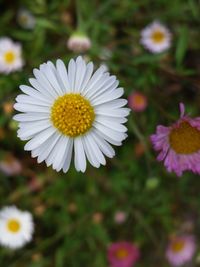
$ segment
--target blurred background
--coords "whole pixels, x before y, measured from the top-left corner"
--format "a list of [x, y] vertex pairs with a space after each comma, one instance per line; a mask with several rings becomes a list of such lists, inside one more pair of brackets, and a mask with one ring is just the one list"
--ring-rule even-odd
[[[0, 207], [14, 205], [23, 210], [28, 210], [33, 214], [35, 225], [33, 241], [22, 249], [14, 251], [0, 247], [0, 266], [15, 267], [55, 267], [70, 266], [104, 267], [109, 265], [107, 257], [107, 249], [113, 242], [126, 241], [136, 244], [140, 251], [140, 257], [135, 266], [170, 266], [165, 255], [169, 240], [176, 235], [191, 235], [195, 237], [197, 247], [196, 252], [188, 266], [200, 266], [200, 252], [198, 247], [200, 239], [200, 202], [199, 195], [200, 181], [199, 176], [187, 171], [180, 179], [174, 173], [167, 173], [162, 163], [156, 161], [156, 156], [148, 137], [154, 133], [158, 124], [169, 125], [179, 119], [179, 101], [185, 104], [187, 113], [194, 117], [200, 115], [200, 33], [200, 2], [196, 0], [178, 0], [174, 1], [162, 0], [125, 0], [121, 1], [113, 0], [78, 1], [58, 0], [53, 1], [41, 0], [30, 1], [26, 0], [0, 0], [0, 38], [6, 37], [21, 45], [24, 64], [21, 69], [7, 73], [0, 72]], [[57, 173], [43, 163], [39, 164], [23, 148], [25, 143], [16, 138], [17, 123], [12, 120], [14, 114], [13, 105], [16, 96], [20, 93], [19, 85], [28, 83], [28, 78], [33, 77], [32, 70], [48, 60], [55, 62], [59, 57], [67, 64], [70, 58], [75, 57], [79, 54], [83, 55], [86, 61], [92, 60], [96, 67], [104, 64], [112, 74], [116, 75], [125, 91], [125, 98], [130, 97], [133, 92], [139, 92], [146, 104], [141, 111], [132, 110], [128, 122], [128, 137], [123, 146], [116, 148], [116, 156], [112, 159], [107, 159], [107, 165], [98, 169], [89, 166], [84, 174], [76, 172], [73, 165], [67, 174]], [[140, 40], [142, 30], [155, 20], [159, 20], [172, 34], [171, 47], [163, 53], [153, 54], [142, 46]], [[75, 36], [87, 38], [83, 46], [70, 44], [69, 39]]]

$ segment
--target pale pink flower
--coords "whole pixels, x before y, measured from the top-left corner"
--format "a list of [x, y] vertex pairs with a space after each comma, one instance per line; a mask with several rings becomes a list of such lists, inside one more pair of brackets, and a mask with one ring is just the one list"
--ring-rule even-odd
[[68, 40], [67, 42], [67, 46], [69, 50], [71, 50], [76, 53], [81, 53], [85, 52], [91, 48], [91, 42], [89, 38], [84, 34], [82, 33], [77, 32], [73, 34], [72, 34]]
[[169, 263], [174, 266], [180, 266], [192, 260], [194, 254], [196, 249], [196, 244], [193, 236], [189, 235], [183, 235], [185, 236], [181, 236], [173, 237], [172, 239], [169, 243], [166, 252], [166, 257]]
[[20, 161], [16, 158], [11, 155], [6, 155], [5, 158], [0, 161], [0, 171], [4, 173], [5, 175], [9, 176], [16, 175], [20, 174], [22, 170], [22, 166]]
[[151, 52], [154, 53], [159, 53], [164, 51], [170, 48], [171, 44], [171, 34], [167, 27], [166, 27], [158, 21], [154, 21], [154, 22], [146, 26], [141, 32], [141, 39], [140, 41], [143, 46]]
[[135, 245], [131, 243], [126, 241], [121, 241], [123, 242], [117, 242], [110, 245], [108, 249], [108, 255], [107, 253], [109, 263], [111, 267], [132, 267], [139, 258], [139, 250]]
[[131, 109], [136, 112], [141, 112], [145, 110], [147, 106], [147, 100], [146, 96], [142, 93], [137, 91], [135, 91], [129, 95], [128, 100], [128, 104]]
[[160, 125], [157, 126], [156, 133], [151, 136], [151, 139], [154, 149], [159, 152], [157, 159], [159, 161], [164, 161], [165, 166], [169, 172], [176, 172], [177, 176], [181, 176], [184, 171], [189, 170], [195, 173], [200, 174], [200, 117], [192, 118], [185, 114], [185, 109], [184, 104], [180, 103], [180, 117], [178, 121], [168, 127]]
[[121, 211], [117, 211], [114, 215], [114, 220], [117, 224], [121, 224], [125, 222], [127, 217], [127, 214], [125, 212]]

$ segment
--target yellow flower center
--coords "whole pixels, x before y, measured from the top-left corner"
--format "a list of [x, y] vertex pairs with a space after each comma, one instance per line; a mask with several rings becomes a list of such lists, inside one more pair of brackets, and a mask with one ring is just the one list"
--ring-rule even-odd
[[169, 141], [171, 146], [176, 153], [181, 154], [191, 154], [196, 152], [200, 150], [200, 131], [196, 128], [191, 126], [188, 122], [184, 121], [180, 123], [180, 125], [176, 128], [172, 129], [172, 130], [169, 136]]
[[139, 105], [137, 106], [144, 105], [145, 104], [145, 100], [143, 96], [138, 94], [139, 95], [135, 95], [134, 97], [134, 101], [135, 105]]
[[16, 57], [15, 53], [12, 51], [7, 51], [4, 56], [5, 62], [9, 64], [13, 63]]
[[20, 222], [16, 219], [10, 219], [7, 223], [7, 227], [10, 232], [15, 233], [19, 232], [19, 231], [21, 227]]
[[20, 15], [19, 20], [22, 25], [23, 25], [27, 24], [28, 20], [29, 19], [27, 15]]
[[178, 241], [173, 241], [171, 245], [171, 249], [174, 253], [178, 253], [182, 251], [183, 250], [185, 245], [185, 241], [183, 240], [176, 240]]
[[51, 120], [53, 124], [61, 133], [70, 137], [76, 137], [85, 133], [92, 127], [92, 124], [94, 120], [95, 116], [94, 110], [89, 101], [79, 94], [71, 93], [60, 97], [56, 100], [55, 101], [52, 107], [51, 112]]
[[117, 250], [115, 256], [116, 254], [117, 259], [121, 259], [119, 260], [125, 259], [128, 255], [128, 251], [125, 249], [122, 248]]
[[157, 30], [153, 32], [151, 36], [151, 40], [152, 39], [154, 43], [159, 43], [163, 42], [165, 38], [165, 34], [161, 31], [159, 30]]

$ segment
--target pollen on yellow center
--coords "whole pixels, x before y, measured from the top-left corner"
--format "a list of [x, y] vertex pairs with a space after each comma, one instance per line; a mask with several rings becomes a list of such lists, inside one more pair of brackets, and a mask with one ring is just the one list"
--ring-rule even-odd
[[200, 131], [196, 128], [191, 126], [187, 121], [182, 121], [179, 126], [173, 129], [172, 130], [169, 136], [169, 141], [171, 146], [176, 153], [181, 154], [191, 154], [196, 152], [200, 150]]
[[178, 253], [182, 251], [185, 245], [185, 241], [183, 240], [180, 240], [172, 242], [171, 249], [174, 253]]
[[165, 34], [161, 31], [159, 30], [157, 30], [153, 32], [151, 36], [151, 40], [152, 39], [154, 43], [159, 43], [163, 42], [165, 38]]
[[116, 257], [119, 259], [125, 259], [128, 255], [128, 251], [125, 249], [122, 248], [116, 251]]
[[14, 61], [16, 57], [14, 52], [12, 51], [7, 51], [4, 56], [4, 58], [6, 62], [6, 63], [11, 64], [9, 63], [13, 63], [13, 61]]
[[20, 222], [16, 219], [10, 219], [7, 223], [7, 227], [9, 231], [13, 233], [17, 233], [20, 229], [21, 227]]
[[55, 128], [56, 128], [63, 134], [70, 137], [76, 137], [85, 133], [91, 128], [94, 120], [95, 116], [94, 110], [89, 101], [79, 94], [71, 93], [60, 97], [56, 99], [51, 109], [51, 120]]

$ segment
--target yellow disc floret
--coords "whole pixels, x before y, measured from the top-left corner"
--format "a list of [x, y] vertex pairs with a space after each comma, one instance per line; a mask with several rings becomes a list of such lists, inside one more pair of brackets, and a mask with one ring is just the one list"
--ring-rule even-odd
[[152, 39], [155, 43], [159, 43], [163, 42], [165, 38], [165, 34], [161, 31], [159, 30], [157, 30], [153, 32], [151, 37]]
[[171, 247], [171, 248], [174, 253], [178, 253], [182, 251], [184, 249], [185, 245], [185, 241], [183, 240], [180, 240], [172, 242]]
[[15, 53], [12, 51], [7, 51], [4, 56], [5, 62], [9, 64], [13, 63], [16, 57]]
[[70, 93], [60, 97], [56, 99], [51, 109], [51, 120], [55, 128], [56, 128], [63, 134], [70, 137], [76, 137], [85, 133], [91, 128], [94, 120], [95, 116], [94, 110], [89, 101], [79, 94], [74, 93]]
[[117, 250], [116, 253], [116, 258], [122, 260], [120, 259], [124, 259], [127, 258], [129, 254], [127, 250], [122, 248], [121, 248]]
[[180, 125], [176, 128], [172, 129], [172, 130], [169, 136], [169, 141], [171, 146], [176, 153], [181, 154], [191, 154], [196, 152], [200, 150], [200, 131], [196, 128], [191, 126], [187, 121], [184, 121], [180, 123]]
[[9, 231], [13, 233], [17, 233], [20, 229], [21, 228], [20, 223], [17, 219], [10, 219], [7, 223], [7, 227]]

